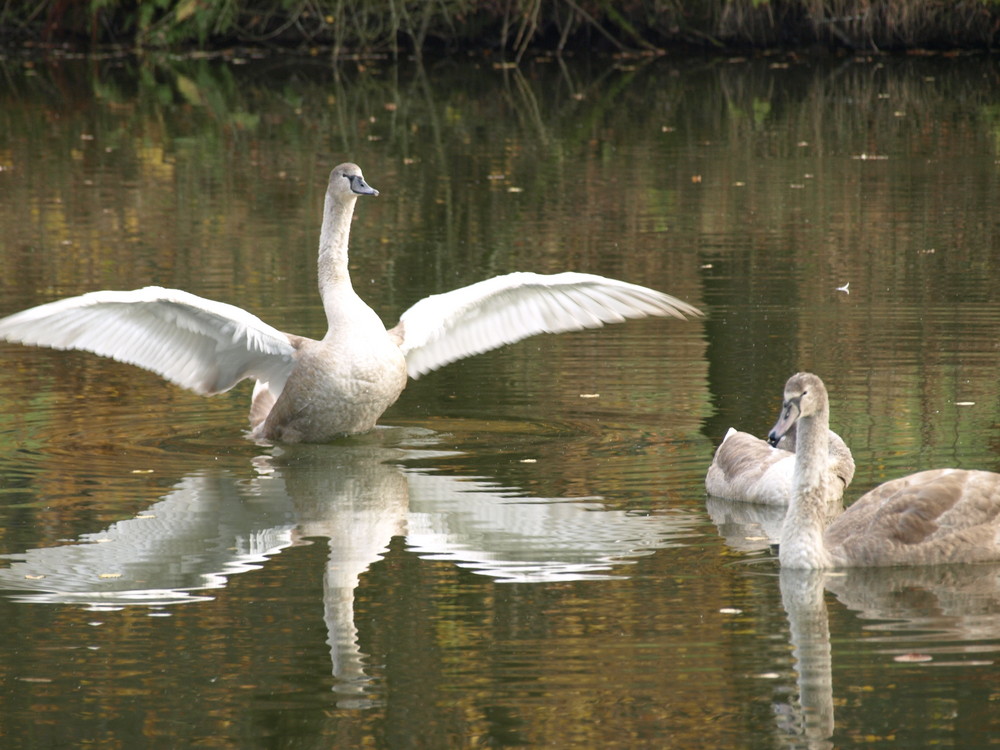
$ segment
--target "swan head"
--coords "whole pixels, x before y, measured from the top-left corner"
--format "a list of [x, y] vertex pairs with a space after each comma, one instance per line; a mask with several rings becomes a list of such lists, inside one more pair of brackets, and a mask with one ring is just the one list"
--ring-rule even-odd
[[379, 195], [379, 191], [368, 185], [363, 176], [360, 167], [352, 163], [344, 163], [337, 166], [331, 171], [328, 189], [328, 196], [342, 198], [363, 195], [370, 195], [375, 196]]
[[828, 398], [825, 386], [819, 377], [811, 373], [796, 373], [786, 382], [781, 412], [777, 422], [769, 433], [768, 440], [775, 447], [781, 439], [794, 430], [800, 419], [811, 417], [821, 412], [828, 411]]

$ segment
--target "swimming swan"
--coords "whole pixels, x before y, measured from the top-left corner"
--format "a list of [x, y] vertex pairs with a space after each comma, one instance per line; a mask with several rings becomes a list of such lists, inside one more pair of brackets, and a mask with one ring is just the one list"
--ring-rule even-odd
[[38, 306], [0, 320], [0, 340], [64, 349], [82, 349], [147, 369], [204, 396], [224, 392], [246, 377], [256, 379], [250, 413], [251, 439], [290, 442], [322, 442], [339, 435], [367, 432], [401, 393], [407, 381], [456, 360], [537, 334], [577, 330], [644, 316], [700, 316], [700, 310], [667, 294], [613, 279], [582, 273], [555, 274], [513, 273], [426, 298], [406, 310], [395, 327], [388, 331], [374, 311], [354, 292], [348, 272], [348, 238], [357, 196], [378, 195], [365, 181], [358, 166], [347, 162], [332, 169], [325, 199], [318, 260], [320, 293], [328, 321], [328, 333], [319, 341], [278, 331], [243, 309], [178, 290], [152, 287], [131, 291], [99, 291]]
[[868, 566], [917, 565], [1000, 560], [1000, 474], [986, 471], [943, 469], [925, 471], [886, 482], [862, 496], [828, 526], [823, 518], [830, 490], [829, 475], [824, 469], [828, 452], [829, 401], [827, 391], [820, 377], [810, 373], [797, 373], [786, 382], [782, 412], [769, 437], [778, 441], [793, 425], [797, 427], [796, 460], [793, 495], [781, 531], [779, 557], [782, 567], [809, 569]]
[[[791, 497], [795, 459], [794, 426], [777, 447], [753, 435], [730, 428], [715, 452], [705, 480], [706, 491], [713, 496], [735, 501], [787, 506]], [[841, 437], [831, 430], [829, 434], [829, 470], [831, 475], [830, 512], [829, 521], [842, 511], [842, 494], [854, 477], [855, 465], [851, 451]]]

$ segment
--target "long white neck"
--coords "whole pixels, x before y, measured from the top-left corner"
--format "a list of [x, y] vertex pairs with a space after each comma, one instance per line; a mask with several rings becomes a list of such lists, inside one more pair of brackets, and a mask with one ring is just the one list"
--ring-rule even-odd
[[356, 196], [333, 196], [328, 192], [325, 199], [323, 223], [321, 227], [318, 266], [319, 291], [326, 310], [328, 321], [332, 321], [335, 316], [335, 300], [347, 290], [353, 291], [348, 268], [348, 257], [349, 237]]
[[796, 453], [792, 496], [782, 528], [779, 549], [779, 559], [783, 567], [814, 569], [831, 567], [831, 561], [824, 543], [824, 532], [828, 513], [827, 484], [829, 477], [827, 466], [829, 447], [829, 408], [824, 402], [823, 407], [810, 416], [800, 417], [797, 423]]

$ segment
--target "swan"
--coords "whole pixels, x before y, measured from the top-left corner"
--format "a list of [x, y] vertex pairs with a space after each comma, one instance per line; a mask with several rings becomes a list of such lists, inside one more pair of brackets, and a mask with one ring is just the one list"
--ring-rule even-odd
[[250, 410], [250, 439], [277, 442], [325, 442], [337, 436], [367, 432], [400, 395], [408, 381], [448, 363], [538, 334], [578, 330], [645, 316], [699, 316], [700, 310], [670, 295], [633, 284], [589, 274], [566, 272], [548, 276], [520, 271], [422, 299], [403, 313], [397, 325], [388, 331], [376, 313], [354, 292], [348, 270], [348, 240], [355, 204], [359, 196], [378, 196], [356, 164], [344, 163], [331, 170], [320, 233], [318, 265], [319, 290], [329, 326], [321, 341], [278, 331], [242, 308], [174, 289], [151, 286], [131, 291], [98, 291], [41, 305], [0, 319], [0, 340], [55, 348], [84, 350], [151, 370], [178, 385], [207, 396], [226, 391], [247, 377], [256, 380]]
[[778, 555], [782, 567], [812, 569], [870, 566], [919, 565], [1000, 560], [1000, 473], [945, 468], [924, 471], [886, 482], [862, 496], [828, 526], [824, 517], [830, 493], [836, 491], [825, 468], [828, 451], [829, 398], [823, 381], [813, 373], [796, 373], [786, 383], [781, 414], [769, 436], [772, 441], [780, 440], [794, 425], [797, 429], [796, 456], [792, 497], [782, 527]]
[[[728, 500], [786, 506], [791, 496], [795, 455], [794, 428], [777, 446], [750, 434], [730, 427], [717, 449], [706, 475], [705, 484], [708, 494]], [[834, 490], [830, 492], [830, 521], [842, 511], [842, 494], [854, 477], [855, 465], [851, 451], [841, 437], [831, 430], [829, 434], [829, 469]]]

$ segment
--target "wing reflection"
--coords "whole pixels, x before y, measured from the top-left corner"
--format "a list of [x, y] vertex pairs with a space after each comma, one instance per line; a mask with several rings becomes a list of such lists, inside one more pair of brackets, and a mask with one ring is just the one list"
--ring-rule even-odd
[[606, 510], [598, 498], [563, 500], [523, 497], [512, 489], [487, 480], [424, 473], [408, 475], [411, 496], [406, 543], [425, 559], [450, 560], [475, 572], [510, 581], [531, 582], [615, 577], [613, 570], [655, 550], [682, 544], [680, 540], [693, 533], [694, 515], [638, 515], [623, 511]]
[[260, 567], [272, 555], [311, 536], [328, 539], [329, 554], [324, 575], [324, 615], [337, 691], [348, 694], [343, 705], [364, 706], [368, 681], [354, 620], [354, 593], [362, 574], [384, 555], [392, 538], [404, 536], [416, 555], [448, 561], [503, 580], [540, 581], [609, 577], [629, 561], [692, 535], [699, 520], [696, 514], [638, 515], [605, 509], [596, 499], [576, 500], [522, 497], [520, 491], [483, 478], [455, 476], [402, 467], [401, 462], [441, 455], [432, 451], [359, 444], [346, 446], [295, 446], [255, 459], [255, 474], [250, 480], [222, 471], [197, 472], [181, 480], [163, 499], [138, 515], [68, 544], [7, 555], [11, 566], [0, 569], [0, 588], [12, 590], [20, 601], [77, 603], [99, 608], [205, 600], [232, 575]]
[[209, 599], [204, 592], [224, 586], [228, 576], [256, 569], [270, 556], [291, 545], [295, 519], [290, 498], [269, 498], [263, 503], [250, 502], [233, 477], [225, 474], [202, 473], [183, 478], [167, 496], [134, 517], [113, 524], [102, 532], [84, 534], [73, 544], [32, 549], [2, 557], [12, 561], [9, 567], [0, 568], [0, 587], [22, 592], [14, 597], [21, 601], [86, 604], [98, 608], [131, 604], [162, 604]]
[[874, 642], [888, 645], [879, 652], [901, 661], [932, 661], [941, 665], [941, 655], [975, 655], [1000, 650], [997, 635], [1000, 630], [1000, 565], [990, 564], [812, 571], [783, 569], [779, 572], [782, 602], [787, 614], [799, 689], [798, 705], [778, 714], [782, 732], [805, 738], [808, 748], [827, 748], [835, 727], [830, 632], [824, 593], [829, 590], [848, 608], [859, 613], [860, 618], [880, 621], [864, 629], [883, 632], [884, 636], [863, 639], [866, 644]]

